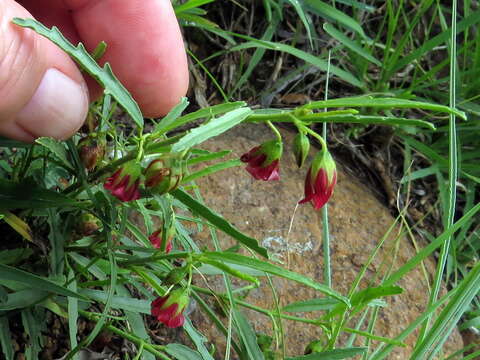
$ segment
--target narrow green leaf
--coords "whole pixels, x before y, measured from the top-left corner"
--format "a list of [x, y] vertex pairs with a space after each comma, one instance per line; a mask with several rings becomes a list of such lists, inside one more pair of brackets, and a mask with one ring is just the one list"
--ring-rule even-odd
[[17, 183], [3, 179], [0, 179], [0, 209], [30, 209], [62, 207], [78, 207], [79, 204], [75, 201], [59, 193], [38, 187], [36, 184], [30, 181], [26, 181], [22, 183]]
[[477, 263], [468, 274], [455, 289], [455, 293], [448, 303], [436, 318], [436, 321], [425, 335], [422, 342], [415, 347], [415, 351], [411, 356], [412, 359], [433, 359], [436, 353], [441, 350], [443, 345], [457, 324], [464, 312], [469, 309], [471, 302], [475, 296], [477, 296], [480, 290], [480, 263]]
[[201, 355], [203, 360], [214, 360], [205, 345], [207, 340], [191, 323], [190, 319], [186, 318], [183, 328], [187, 333]]
[[209, 208], [196, 200], [183, 190], [177, 189], [170, 193], [172, 195], [178, 200], [187, 206], [196, 214], [204, 218], [219, 229], [262, 256], [268, 258], [268, 254], [266, 248], [260, 247], [257, 240], [246, 235], [241, 232], [232, 225], [229, 222]]
[[45, 278], [11, 267], [7, 265], [0, 264], [0, 278], [4, 279], [18, 282], [28, 286], [28, 287], [60, 295], [67, 296], [75, 297], [81, 299], [84, 297], [73, 291], [69, 290], [62, 285], [59, 285]]
[[345, 34], [337, 29], [329, 23], [324, 23], [323, 28], [327, 33], [335, 39], [341, 44], [354, 52], [358, 55], [362, 57], [372, 63], [378, 66], [382, 66], [382, 63], [371, 55], [368, 51], [363, 48], [360, 44], [346, 36]]
[[229, 112], [218, 118], [211, 119], [208, 123], [205, 124], [193, 129], [172, 146], [172, 152], [181, 152], [205, 141], [212, 137], [219, 135], [242, 122], [246, 117], [252, 113], [251, 108], [240, 108]]
[[306, 30], [307, 38], [309, 39], [311, 47], [312, 47], [311, 25], [311, 23], [304, 12], [303, 5], [299, 0], [298, 0], [288, 0], [289, 3], [294, 7]]
[[[211, 152], [207, 151], [203, 152], [199, 155], [189, 159], [187, 162], [187, 165], [191, 165], [199, 163], [213, 160], [221, 158], [231, 153], [231, 150], [223, 150], [221, 151], [215, 152]], [[194, 150], [190, 153], [194, 154]]]
[[367, 348], [361, 347], [351, 347], [353, 348], [338, 349], [327, 351], [320, 353], [315, 353], [307, 355], [295, 357], [289, 357], [284, 360], [339, 360], [344, 359], [351, 358], [355, 356], [364, 354]]
[[[150, 314], [151, 308], [150, 310], [151, 301], [133, 298], [124, 296], [120, 296], [114, 295], [111, 299], [111, 307], [117, 309], [129, 311], [136, 313]], [[107, 292], [101, 290], [85, 289], [80, 289], [78, 292], [83, 295], [90, 299], [97, 301], [104, 304], [107, 300], [108, 296]]]
[[[75, 348], [78, 344], [77, 339], [78, 329], [77, 324], [79, 315], [78, 310], [78, 299], [73, 297], [68, 297], [67, 301], [68, 311], [68, 323], [70, 344], [70, 348]], [[69, 280], [68, 289], [74, 292], [77, 292], [77, 283], [74, 277], [74, 272], [72, 268], [69, 268], [68, 277]], [[75, 354], [73, 357], [74, 360], [78, 360], [79, 358], [78, 354]]]
[[30, 18], [28, 19], [14, 18], [13, 23], [20, 26], [29, 28], [35, 31], [39, 34], [47, 38], [58, 46], [73, 58], [80, 66], [100, 83], [104, 88], [104, 93], [109, 94], [121, 105], [132, 118], [139, 127], [143, 127], [143, 116], [136, 102], [117, 78], [115, 77], [109, 64], [107, 62], [102, 69], [85, 49], [83, 44], [79, 43], [76, 47], [67, 40], [55, 26], [49, 29], [39, 22]]
[[383, 109], [414, 108], [422, 109], [441, 112], [449, 114], [454, 114], [465, 120], [467, 119], [465, 113], [456, 109], [453, 109], [447, 106], [431, 103], [395, 98], [375, 98], [371, 96], [362, 96], [360, 97], [350, 97], [326, 100], [312, 102], [304, 106], [306, 109], [320, 109], [332, 107], [370, 107]]
[[47, 137], [40, 137], [35, 140], [35, 142], [43, 146], [55, 154], [68, 169], [73, 170], [74, 168], [70, 161], [65, 145], [61, 142], [55, 139]]
[[[43, 316], [37, 312], [35, 308], [28, 308], [21, 311], [22, 324], [24, 328], [25, 332], [28, 336], [28, 342], [26, 343], [25, 354], [27, 360], [36, 360], [39, 358], [38, 356], [41, 350], [41, 343], [43, 343], [42, 332], [41, 334], [42, 327], [45, 327], [45, 323], [40, 320], [44, 320]], [[43, 319], [39, 319], [39, 317], [43, 318]]]
[[343, 12], [329, 5], [322, 1], [316, 0], [304, 0], [304, 4], [308, 6], [316, 13], [321, 16], [327, 17], [339, 22], [341, 24], [356, 32], [360, 35], [365, 38], [366, 36], [363, 30], [359, 24], [354, 19], [347, 15]]
[[207, 167], [203, 169], [193, 173], [187, 176], [183, 179], [182, 183], [187, 183], [197, 179], [201, 177], [207, 176], [217, 172], [242, 165], [241, 161], [237, 159], [227, 161], [223, 162], [210, 166]]
[[370, 287], [360, 291], [354, 294], [351, 299], [352, 306], [357, 306], [362, 304], [366, 304], [375, 299], [387, 296], [397, 295], [402, 293], [403, 289], [398, 286], [380, 286], [378, 287]]
[[202, 360], [202, 358], [201, 354], [196, 351], [195, 351], [184, 345], [180, 344], [170, 343], [165, 348], [165, 352], [166, 352], [170, 355], [174, 356], [177, 360]]
[[234, 34], [238, 37], [243, 38], [250, 41], [239, 45], [235, 46], [230, 49], [230, 51], [236, 51], [249, 48], [258, 48], [258, 47], [276, 51], [284, 52], [292, 55], [326, 72], [329, 68], [330, 73], [337, 76], [341, 79], [354, 86], [358, 87], [362, 87], [363, 83], [352, 74], [333, 65], [328, 66], [328, 62], [314, 55], [301, 50], [289, 45], [257, 39], [237, 34]]
[[[248, 63], [248, 67], [241, 76], [236, 83], [234, 88], [229, 93], [232, 94], [242, 87], [249, 78], [254, 70], [265, 54], [266, 50], [265, 48], [257, 48], [251, 57]], [[268, 26], [261, 38], [263, 40], [270, 41], [275, 33], [280, 19], [278, 12], [275, 12], [273, 18], [268, 21]]]
[[181, 101], [163, 118], [157, 124], [152, 132], [152, 134], [159, 133], [163, 133], [163, 130], [173, 125], [177, 119], [181, 114], [187, 107], [189, 103], [188, 99], [186, 97], [182, 97]]
[[200, 7], [201, 6], [212, 2], [216, 0], [190, 0], [180, 5], [176, 5], [174, 8], [175, 12], [177, 15], [188, 10]]
[[0, 251], [0, 263], [2, 264], [9, 265], [18, 263], [28, 258], [33, 254], [33, 250], [31, 248], [27, 248], [21, 247], [23, 248], [18, 248], [10, 250], [6, 250]]
[[210, 118], [220, 114], [226, 113], [246, 106], [246, 102], [240, 101], [239, 102], [225, 103], [201, 109], [191, 113], [185, 115], [178, 118], [174, 121], [170, 122], [163, 127], [161, 122], [159, 125], [161, 132], [158, 128], [156, 131], [158, 133], [165, 133], [176, 128], [184, 125], [192, 121], [203, 118]]
[[233, 307], [232, 309], [233, 315], [237, 329], [248, 354], [248, 359], [264, 360], [264, 356], [258, 344], [256, 335], [251, 325], [247, 320], [243, 314], [237, 308]]
[[393, 126], [417, 126], [422, 128], [426, 128], [431, 130], [435, 130], [435, 126], [431, 123], [423, 120], [408, 118], [402, 118], [390, 116], [359, 115], [348, 114], [344, 115], [320, 116], [318, 115], [322, 113], [316, 113], [308, 115], [300, 117], [303, 121], [313, 123], [355, 123], [368, 125], [373, 124]]
[[444, 232], [428, 245], [421, 250], [413, 257], [399, 269], [385, 280], [382, 285], [385, 286], [389, 286], [394, 284], [403, 277], [406, 273], [410, 271], [418, 265], [445, 241], [445, 239], [452, 235], [473, 217], [480, 209], [480, 203], [479, 203], [463, 215], [464, 216], [451, 226], [444, 231]]
[[333, 308], [338, 304], [339, 304], [338, 300], [329, 298], [320, 298], [316, 299], [313, 299], [302, 301], [295, 302], [287, 305], [281, 310], [288, 312], [303, 312], [318, 311], [329, 310]]
[[0, 316], [0, 343], [2, 348], [3, 356], [4, 354], [6, 360], [13, 360], [14, 358], [14, 352], [12, 339], [10, 330], [8, 317], [4, 316]]
[[26, 308], [32, 306], [36, 304], [48, 296], [48, 293], [37, 289], [27, 289], [9, 293], [6, 301], [0, 303], [0, 311], [9, 311], [13, 310]]
[[350, 307], [350, 303], [348, 299], [330, 288], [311, 279], [305, 276], [261, 260], [229, 252], [203, 252], [200, 257], [200, 262], [202, 257], [209, 259], [231, 263], [249, 267], [275, 275], [294, 281], [319, 291], [340, 301]]
[[[447, 31], [443, 31], [439, 34], [434, 37], [429, 39], [418, 48], [417, 48], [411, 53], [401, 58], [393, 67], [389, 72], [389, 74], [393, 74], [409, 64], [410, 64], [422, 57], [423, 55], [432, 51], [436, 47], [447, 42], [451, 35], [451, 27]], [[467, 17], [458, 23], [456, 30], [457, 34], [465, 30], [474, 25], [480, 21], [480, 10], [476, 10], [478, 11], [473, 12]]]
[[[142, 315], [138, 312], [134, 311], [124, 310], [125, 315], [132, 331], [135, 335], [141, 338], [145, 341], [149, 343], [151, 342], [150, 337], [145, 326], [144, 319]], [[117, 285], [116, 290], [118, 295], [123, 297], [127, 297], [131, 296], [130, 293], [125, 286], [121, 285]], [[142, 360], [155, 360], [155, 356], [149, 352], [144, 352], [142, 355]]]

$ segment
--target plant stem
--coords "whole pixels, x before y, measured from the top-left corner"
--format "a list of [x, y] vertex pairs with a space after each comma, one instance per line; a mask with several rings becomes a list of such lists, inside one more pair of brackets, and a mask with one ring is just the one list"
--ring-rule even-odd
[[[158, 350], [156, 349], [161, 349], [162, 351], [166, 347], [162, 345], [153, 345], [146, 342], [143, 339], [124, 331], [110, 324], [105, 324], [104, 328], [134, 343], [139, 346], [148, 351], [159, 358], [165, 360], [171, 360], [171, 358], [166, 355]], [[94, 321], [98, 321], [98, 316], [94, 315], [89, 312], [83, 310], [79, 310], [80, 314], [89, 320]]]
[[274, 126], [272, 122], [268, 120], [266, 123], [271, 129], [274, 133], [278, 141], [282, 142], [282, 138], [280, 133], [278, 129]]
[[324, 138], [314, 131], [307, 126], [304, 125], [297, 117], [290, 113], [288, 113], [288, 114], [292, 121], [297, 127], [299, 130], [307, 133], [311, 135], [320, 142], [321, 146], [322, 146], [322, 150], [326, 150], [327, 148], [326, 142], [325, 142]]

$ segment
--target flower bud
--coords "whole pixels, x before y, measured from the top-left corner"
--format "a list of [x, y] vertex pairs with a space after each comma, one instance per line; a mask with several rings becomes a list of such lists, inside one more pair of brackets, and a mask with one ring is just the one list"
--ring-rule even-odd
[[78, 225], [78, 230], [81, 235], [85, 236], [89, 236], [91, 235], [101, 228], [102, 224], [100, 220], [96, 217], [93, 215], [89, 213], [83, 213], [80, 218], [80, 221]]
[[306, 159], [308, 155], [310, 147], [310, 142], [307, 136], [303, 133], [299, 132], [295, 137], [293, 141], [293, 151], [296, 161], [298, 167], [301, 168], [305, 162]]
[[167, 275], [163, 281], [163, 284], [167, 286], [174, 285], [178, 284], [179, 283], [184, 279], [188, 272], [188, 267], [186, 266], [182, 266], [184, 267], [175, 268], [170, 271]]
[[93, 133], [81, 139], [78, 144], [78, 150], [80, 158], [83, 164], [88, 171], [93, 170], [103, 159], [105, 155], [106, 142], [104, 136], [100, 137], [95, 133]]
[[150, 235], [148, 238], [154, 247], [158, 249], [162, 249], [163, 242], [166, 240], [166, 244], [164, 248], [166, 253], [170, 252], [172, 248], [172, 241], [175, 235], [175, 228], [173, 225], [167, 229], [166, 234], [163, 234], [163, 227], [161, 227]]
[[310, 342], [307, 346], [305, 350], [305, 355], [307, 355], [315, 353], [320, 353], [325, 350], [326, 345], [324, 341], [319, 340], [315, 340], [315, 341]]
[[153, 193], [160, 194], [165, 194], [177, 188], [180, 184], [183, 177], [183, 170], [181, 166], [181, 159], [166, 156], [161, 158], [151, 161], [145, 171], [145, 186], [150, 189]]

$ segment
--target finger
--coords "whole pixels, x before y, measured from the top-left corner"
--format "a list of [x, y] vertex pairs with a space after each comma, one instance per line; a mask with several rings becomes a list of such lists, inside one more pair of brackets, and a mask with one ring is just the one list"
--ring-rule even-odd
[[163, 115], [171, 109], [186, 93], [188, 85], [188, 71], [186, 57], [181, 34], [170, 0], [131, 0], [127, 1], [111, 0], [65, 0], [65, 4], [71, 8], [72, 15], [78, 34], [87, 47], [91, 52], [103, 39], [107, 44], [107, 50], [101, 61], [110, 63], [114, 72], [131, 93], [140, 106], [145, 116], [152, 117]]
[[33, 141], [36, 137], [49, 136], [61, 139], [69, 138], [82, 124], [88, 110], [88, 93], [83, 78], [75, 65], [66, 54], [48, 40], [36, 34], [31, 30], [19, 27], [11, 23], [12, 17], [32, 17], [25, 9], [12, 0], [1, 0], [0, 5], [0, 133], [11, 138], [26, 141]]

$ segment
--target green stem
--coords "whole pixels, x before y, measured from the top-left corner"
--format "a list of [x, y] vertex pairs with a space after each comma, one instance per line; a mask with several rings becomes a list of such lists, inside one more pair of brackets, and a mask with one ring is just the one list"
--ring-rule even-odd
[[300, 131], [305, 132], [309, 134], [319, 141], [322, 147], [322, 150], [326, 150], [327, 146], [325, 141], [322, 136], [321, 136], [307, 126], [304, 125], [302, 121], [301, 121], [296, 117], [292, 114], [290, 113], [288, 114], [292, 121], [299, 130]]
[[[342, 330], [349, 333], [353, 333], [376, 340], [390, 344], [393, 344], [399, 346], [406, 346], [402, 342], [379, 336], [374, 335], [370, 333], [355, 329], [347, 327], [342, 327]], [[318, 326], [322, 327], [326, 332], [330, 326], [328, 322], [326, 322], [316, 319], [308, 319], [280, 313], [280, 317], [284, 319], [295, 321]], [[235, 303], [244, 307], [255, 311], [263, 314], [269, 317], [278, 317], [277, 312], [272, 312], [266, 309], [256, 306], [244, 301], [238, 299], [234, 299]], [[199, 293], [224, 299], [227, 300], [227, 295], [223, 294], [215, 293], [211, 290], [195, 286], [192, 286], [192, 289]]]
[[147, 135], [149, 134], [145, 135], [140, 134], [140, 138], [136, 159], [137, 164], [138, 162], [139, 164], [142, 159], [144, 154], [144, 149], [145, 139], [149, 136]]
[[266, 123], [271, 129], [274, 133], [278, 141], [282, 142], [282, 138], [280, 133], [278, 129], [275, 127], [271, 121], [267, 120]]
[[[332, 285], [331, 273], [330, 248], [329, 224], [328, 219], [328, 201], [322, 208], [322, 223], [323, 227], [322, 231], [323, 245], [324, 271], [324, 280], [326, 286], [331, 287]], [[329, 51], [328, 56], [328, 63], [326, 80], [325, 91], [325, 101], [329, 100], [328, 99], [329, 79], [330, 65], [331, 61], [331, 51]], [[326, 140], [327, 138], [327, 124], [328, 123], [324, 122], [322, 128], [322, 138]], [[324, 108], [324, 112], [326, 112], [328, 108]], [[323, 148], [326, 149], [326, 146]]]

